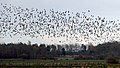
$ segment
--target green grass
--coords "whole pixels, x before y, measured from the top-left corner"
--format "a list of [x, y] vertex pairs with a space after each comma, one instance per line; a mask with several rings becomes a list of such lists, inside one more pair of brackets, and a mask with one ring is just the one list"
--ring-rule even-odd
[[56, 61], [52, 60], [44, 60], [34, 59], [32, 60], [0, 60], [0, 65], [1, 67], [0, 68], [5, 67], [3, 68], [8, 67], [16, 67], [14, 68], [19, 67], [17, 68], [21, 67], [24, 68], [24, 67], [28, 68], [26, 67], [33, 68], [38, 68], [36, 67], [43, 68], [50, 68], [51, 66], [51, 68], [55, 67], [56, 68], [61, 68], [59, 67], [64, 68], [64, 67], [68, 68], [72, 67], [76, 68], [79, 67], [77, 68], [84, 67], [99, 68], [105, 68], [110, 66], [111, 67], [119, 67], [120, 68], [120, 64], [107, 64], [105, 60], [54, 60]]

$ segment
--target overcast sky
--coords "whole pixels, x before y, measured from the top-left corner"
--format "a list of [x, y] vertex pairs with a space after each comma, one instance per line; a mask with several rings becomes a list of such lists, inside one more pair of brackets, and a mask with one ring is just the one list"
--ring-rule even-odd
[[[48, 10], [52, 8], [53, 9], [59, 11], [63, 11], [68, 10], [72, 12], [81, 12], [89, 10], [91, 10], [91, 14], [93, 15], [105, 17], [108, 19], [112, 19], [115, 20], [120, 19], [120, 0], [0, 0], [0, 3], [11, 4], [16, 6], [20, 6], [24, 8], [38, 8], [39, 10], [48, 9]], [[12, 42], [9, 40], [14, 40], [11, 38], [6, 37], [5, 39], [0, 39], [1, 42]], [[31, 40], [32, 42], [36, 43], [40, 43], [39, 42], [40, 39], [43, 42], [43, 43], [46, 41], [42, 40], [39, 38], [39, 40], [37, 39], [38, 40], [32, 39]], [[30, 40], [30, 38], [26, 38], [28, 39], [21, 39], [21, 41], [28, 42], [26, 41]]]
[[89, 9], [90, 9], [93, 14], [107, 17], [112, 19], [113, 18], [120, 18], [119, 15], [120, 17], [120, 3], [119, 5], [120, 1], [120, 0], [0, 0], [1, 3], [5, 3], [14, 5], [23, 7], [27, 8], [25, 7], [32, 8], [39, 8], [41, 10], [45, 9], [49, 9], [53, 8], [53, 9], [61, 11], [69, 10], [75, 12], [80, 12], [85, 11]]

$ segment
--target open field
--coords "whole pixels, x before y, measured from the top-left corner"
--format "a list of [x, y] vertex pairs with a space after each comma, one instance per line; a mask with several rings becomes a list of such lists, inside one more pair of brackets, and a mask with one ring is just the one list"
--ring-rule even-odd
[[25, 68], [23, 67], [28, 68], [120, 68], [120, 64], [107, 64], [105, 60], [54, 60], [56, 61], [52, 60], [39, 60], [35, 59], [37, 60], [0, 60], [0, 68]]

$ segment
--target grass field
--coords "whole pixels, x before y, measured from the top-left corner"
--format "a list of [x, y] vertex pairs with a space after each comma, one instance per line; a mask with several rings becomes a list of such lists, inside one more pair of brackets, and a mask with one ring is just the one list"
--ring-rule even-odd
[[0, 60], [0, 68], [25, 68], [23, 67], [28, 68], [120, 68], [120, 64], [107, 64], [105, 60], [54, 60], [56, 61], [52, 60], [38, 60], [40, 59], [32, 60], [19, 60], [11, 59], [13, 60], [9, 59], [7, 60]]

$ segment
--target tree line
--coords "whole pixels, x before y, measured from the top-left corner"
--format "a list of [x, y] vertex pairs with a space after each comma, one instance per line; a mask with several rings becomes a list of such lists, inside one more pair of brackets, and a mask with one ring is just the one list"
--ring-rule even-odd
[[63, 45], [52, 45], [54, 44], [50, 45], [40, 44], [41, 45], [35, 44], [27, 44], [20, 42], [21, 43], [16, 43], [0, 44], [0, 59], [21, 59], [19, 58], [24, 59], [53, 59], [57, 57], [58, 57], [58, 58], [62, 56], [63, 58], [63, 56], [66, 57], [67, 55], [72, 56], [77, 55], [77, 56], [73, 58], [78, 59], [100, 59], [115, 58], [119, 59], [120, 57], [120, 42], [115, 41], [113, 42], [109, 42], [101, 44], [96, 45], [98, 46], [93, 46], [92, 44], [88, 45], [83, 45], [85, 44], [80, 45], [76, 44], [72, 45], [74, 44], [67, 45], [69, 44]]

